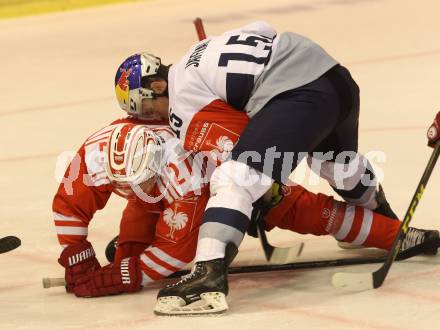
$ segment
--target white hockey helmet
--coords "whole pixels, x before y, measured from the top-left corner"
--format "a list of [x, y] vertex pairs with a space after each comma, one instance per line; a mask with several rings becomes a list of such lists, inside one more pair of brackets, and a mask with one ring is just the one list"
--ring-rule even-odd
[[155, 76], [161, 77], [167, 81], [167, 67], [161, 65], [161, 59], [148, 53], [142, 52], [133, 55], [129, 57], [119, 66], [115, 76], [115, 91], [117, 99], [121, 108], [129, 114], [137, 118], [145, 120], [153, 120], [158, 119], [155, 114], [147, 113], [143, 112], [142, 102], [150, 102], [156, 96], [152, 90], [148, 88], [148, 78]]
[[133, 187], [142, 184], [159, 173], [162, 167], [162, 160], [164, 151], [162, 138], [155, 133], [145, 125], [127, 124], [119, 124], [114, 128], [109, 137], [105, 167], [106, 173], [111, 183], [115, 188], [115, 192], [127, 198], [133, 192]]

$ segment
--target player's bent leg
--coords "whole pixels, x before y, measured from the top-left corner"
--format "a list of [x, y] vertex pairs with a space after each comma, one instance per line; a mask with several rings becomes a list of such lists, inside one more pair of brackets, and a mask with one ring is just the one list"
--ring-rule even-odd
[[[378, 213], [394, 219], [399, 219], [391, 208], [386, 198], [382, 187], [379, 183], [377, 187], [377, 181], [370, 163], [365, 157], [354, 152], [352, 158], [347, 164], [329, 161], [319, 164], [319, 166], [314, 165], [316, 159], [308, 158], [308, 164], [312, 169], [328, 181], [334, 190], [346, 201], [352, 204], [362, 206], [373, 210]], [[353, 249], [362, 248], [362, 246], [343, 242], [337, 244], [344, 249]]]
[[327, 180], [337, 193], [347, 202], [374, 210], [381, 214], [397, 219], [395, 214], [384, 197], [383, 191], [377, 188], [377, 181], [373, 168], [367, 158], [358, 153], [359, 103], [359, 88], [346, 68], [340, 66], [328, 72], [328, 77], [337, 91], [341, 110], [338, 122], [330, 134], [325, 137], [314, 149], [312, 154], [318, 161], [312, 169]]
[[267, 231], [271, 230], [275, 227], [292, 231], [302, 234], [324, 235], [328, 235], [326, 228], [327, 221], [321, 221], [322, 213], [327, 211], [326, 205], [332, 205], [333, 201], [333, 197], [322, 194], [315, 194], [306, 190], [301, 185], [286, 187], [286, 191], [283, 197], [279, 203], [270, 209], [265, 218], [265, 226]]
[[252, 204], [266, 192], [271, 187], [273, 180], [261, 173], [251, 168], [245, 164], [232, 160], [224, 163], [215, 170], [212, 176], [210, 184], [211, 195], [202, 219], [202, 223], [199, 232], [197, 250], [195, 261], [206, 261], [224, 257], [225, 249], [227, 243], [232, 242], [238, 247], [241, 243], [249, 223], [252, 210]]
[[[378, 205], [374, 208], [374, 212], [385, 216], [389, 218], [396, 219], [398, 219], [397, 215], [394, 213], [385, 197], [384, 191], [383, 190], [382, 185], [379, 184], [378, 188], [375, 192], [375, 200], [377, 204]], [[363, 246], [359, 245], [355, 245], [350, 243], [342, 242], [338, 242], [338, 246], [343, 249], [356, 249], [363, 248]]]
[[167, 286], [159, 291], [155, 313], [159, 315], [202, 314], [222, 313], [228, 309], [225, 298], [228, 293], [227, 268], [229, 264], [235, 256], [248, 226], [252, 210], [252, 204], [266, 192], [272, 184], [273, 180], [242, 163], [234, 161], [229, 161], [224, 163], [215, 170], [212, 176], [210, 185], [211, 195], [205, 211], [199, 233], [195, 263], [192, 272], [173, 285]]
[[[390, 249], [399, 230], [401, 221], [391, 218], [365, 208], [334, 200], [332, 197], [322, 194], [313, 194], [298, 185], [296, 195], [289, 200], [289, 196], [285, 197], [280, 204], [270, 210], [266, 218], [266, 224], [269, 229], [275, 226], [304, 234], [324, 235], [329, 234], [333, 236], [339, 241], [349, 243], [356, 246], [381, 248], [386, 250]], [[436, 254], [439, 243], [439, 231], [417, 229], [410, 227], [408, 234], [402, 245], [402, 251], [417, 245], [422, 245], [425, 254]]]
[[317, 174], [328, 181], [333, 190], [339, 194], [346, 202], [372, 209], [376, 208], [377, 204], [375, 199], [377, 182], [375, 174], [373, 173], [371, 165], [367, 158], [353, 151], [345, 151], [335, 155], [331, 153], [320, 155], [314, 153], [312, 157], [307, 157], [307, 162], [310, 168]]

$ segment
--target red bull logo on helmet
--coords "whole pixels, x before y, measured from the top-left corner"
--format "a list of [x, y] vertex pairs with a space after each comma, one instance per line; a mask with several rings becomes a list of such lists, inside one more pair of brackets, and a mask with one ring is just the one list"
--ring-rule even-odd
[[120, 75], [116, 82], [115, 89], [117, 99], [122, 109], [126, 111], [128, 110], [129, 86], [129, 82], [130, 84], [129, 78], [133, 71], [133, 69], [131, 68], [127, 70], [122, 68], [120, 68], [118, 72]]
[[117, 84], [120, 88], [122, 90], [127, 92], [129, 81], [128, 79], [131, 74], [133, 70], [131, 68], [128, 70], [123, 69], [121, 68], [120, 70], [121, 74], [118, 80]]

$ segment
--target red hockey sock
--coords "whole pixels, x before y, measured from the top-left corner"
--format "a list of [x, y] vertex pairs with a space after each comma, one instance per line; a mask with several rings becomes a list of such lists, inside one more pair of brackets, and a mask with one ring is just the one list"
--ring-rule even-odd
[[308, 191], [300, 186], [294, 186], [278, 205], [270, 210], [266, 217], [266, 229], [270, 230], [274, 227], [285, 229], [304, 234], [323, 235], [332, 235], [338, 240], [368, 247], [374, 247], [389, 250], [398, 232], [401, 222], [397, 220], [384, 216], [362, 207], [350, 205], [344, 202], [334, 200], [333, 197], [322, 194], [315, 194]]
[[338, 240], [367, 247], [374, 247], [388, 250], [390, 249], [397, 234], [401, 223], [399, 220], [393, 219], [374, 212], [365, 208], [335, 201], [331, 215], [328, 220], [327, 231]]

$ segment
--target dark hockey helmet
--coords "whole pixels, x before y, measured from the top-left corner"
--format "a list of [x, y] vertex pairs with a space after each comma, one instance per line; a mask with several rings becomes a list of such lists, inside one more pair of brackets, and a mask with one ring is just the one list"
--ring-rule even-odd
[[117, 99], [121, 108], [129, 114], [137, 118], [145, 120], [156, 120], [155, 115], [150, 113], [143, 113], [142, 102], [150, 102], [155, 97], [161, 95], [156, 95], [149, 87], [150, 78], [159, 77], [167, 81], [168, 71], [168, 67], [161, 64], [161, 59], [153, 55], [146, 53], [137, 53], [127, 58], [118, 68], [115, 77], [115, 91]]

